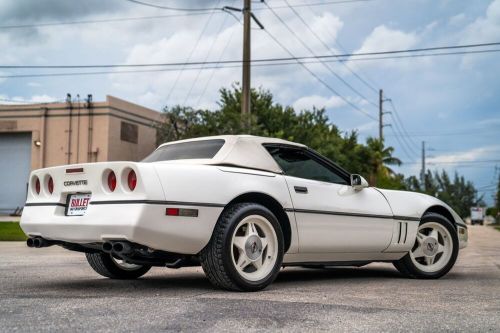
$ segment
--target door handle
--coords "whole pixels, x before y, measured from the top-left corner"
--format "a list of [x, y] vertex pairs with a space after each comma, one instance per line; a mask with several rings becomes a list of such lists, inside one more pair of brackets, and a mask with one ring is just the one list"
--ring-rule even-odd
[[308, 192], [308, 191], [307, 187], [299, 186], [294, 186], [294, 187], [296, 193], [300, 193], [307, 194]]

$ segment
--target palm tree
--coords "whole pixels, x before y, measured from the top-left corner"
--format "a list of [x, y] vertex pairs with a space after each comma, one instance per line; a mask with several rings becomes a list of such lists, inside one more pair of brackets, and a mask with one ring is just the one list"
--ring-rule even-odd
[[377, 185], [378, 176], [391, 177], [396, 173], [388, 165], [398, 165], [398, 166], [402, 164], [401, 160], [393, 156], [394, 148], [392, 147], [385, 147], [383, 141], [377, 139], [371, 138], [367, 138], [367, 145], [371, 153], [370, 162], [369, 160], [370, 170], [369, 182], [373, 186]]

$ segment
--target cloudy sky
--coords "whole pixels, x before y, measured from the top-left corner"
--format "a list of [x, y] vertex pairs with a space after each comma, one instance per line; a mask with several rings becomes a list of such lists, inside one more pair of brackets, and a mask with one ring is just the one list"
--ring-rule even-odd
[[[299, 65], [253, 67], [252, 86], [270, 89], [279, 103], [294, 106], [297, 110], [325, 106], [331, 120], [343, 131], [358, 130], [361, 140], [377, 135], [377, 123], [365, 114], [377, 117], [378, 88], [382, 88], [394, 104], [386, 103], [386, 110], [394, 112], [385, 117], [392, 126], [385, 129], [387, 143], [396, 148], [396, 155], [406, 162], [399, 170], [407, 174], [418, 174], [421, 142], [426, 141], [431, 169], [441, 168], [464, 175], [482, 190], [488, 202], [492, 201], [495, 167], [500, 159], [500, 53], [356, 61], [308, 65], [311, 70], [343, 97], [339, 98]], [[233, 60], [241, 58], [242, 30], [239, 16], [233, 17], [221, 11], [209, 12], [183, 12], [147, 7], [124, 0], [90, 0], [80, 1], [58, 0], [0, 0], [0, 65], [73, 65], [159, 63], [188, 61]], [[295, 9], [308, 26], [289, 8], [284, 0], [266, 1], [297, 36], [292, 34], [264, 4], [254, 2], [255, 14], [268, 31], [252, 30], [253, 59], [290, 56], [268, 34], [273, 35], [296, 56], [354, 53], [496, 42], [500, 42], [500, 0], [377, 0], [321, 5], [324, 1], [287, 0], [292, 6], [310, 3]], [[40, 102], [63, 99], [68, 91], [72, 96], [94, 94], [94, 100], [102, 100], [109, 94], [159, 110], [166, 105], [183, 104], [212, 109], [216, 107], [219, 88], [240, 80], [241, 68], [234, 67], [133, 73], [116, 73], [125, 69], [88, 69], [115, 73], [95, 75], [8, 78], [13, 75], [82, 72], [77, 69], [0, 69], [0, 103], [11, 100]], [[242, 0], [143, 0], [150, 3], [166, 6], [189, 8], [232, 6], [241, 8]], [[104, 22], [58, 25], [45, 25], [53, 22], [97, 21]], [[159, 16], [155, 18], [130, 20], [120, 19]]]

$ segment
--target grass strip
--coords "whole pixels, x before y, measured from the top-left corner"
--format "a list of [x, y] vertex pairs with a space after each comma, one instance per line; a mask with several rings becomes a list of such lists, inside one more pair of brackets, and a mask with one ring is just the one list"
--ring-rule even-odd
[[23, 241], [27, 239], [27, 237], [24, 233], [20, 227], [18, 222], [0, 222], [0, 241]]

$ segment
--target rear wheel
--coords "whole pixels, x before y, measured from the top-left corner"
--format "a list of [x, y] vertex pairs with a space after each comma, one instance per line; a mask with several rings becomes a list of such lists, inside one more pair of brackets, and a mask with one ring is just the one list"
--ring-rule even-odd
[[251, 203], [240, 203], [232, 206], [224, 211], [218, 221], [210, 243], [201, 251], [200, 258], [203, 269], [211, 282], [216, 286], [227, 290], [256, 291], [264, 288], [274, 281], [281, 267], [283, 256], [283, 234], [277, 219], [271, 211], [262, 205]]
[[140, 277], [146, 273], [150, 270], [151, 266], [147, 265], [141, 265], [129, 264], [122, 260], [114, 258], [111, 254], [101, 252], [99, 253], [86, 253], [86, 257], [88, 262], [93, 269], [102, 276], [114, 279], [135, 279]]
[[423, 216], [419, 227], [415, 243], [410, 252], [401, 259], [394, 262], [395, 267], [404, 275], [408, 277], [415, 278], [434, 279], [442, 276], [449, 272], [456, 261], [458, 254], [459, 244], [456, 229], [452, 223], [442, 215], [430, 213]]

